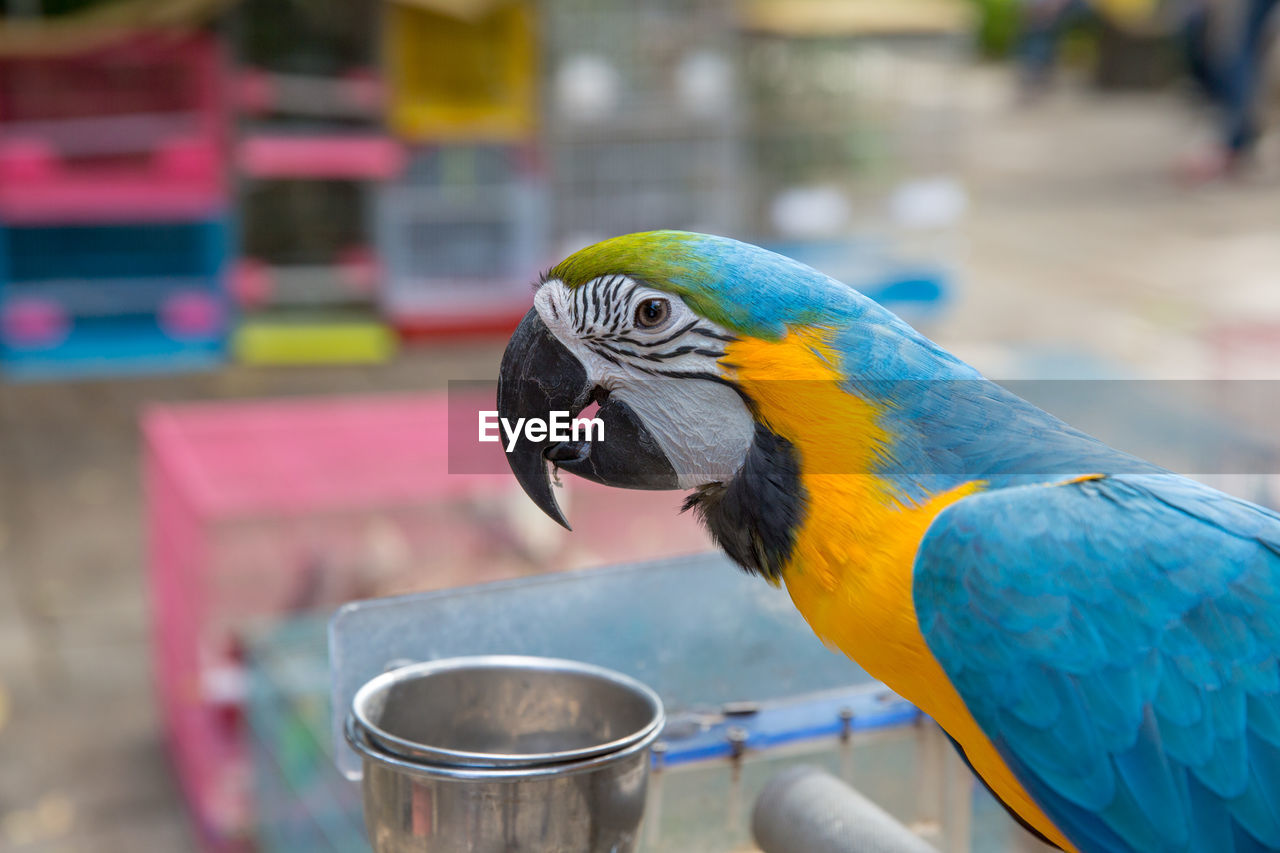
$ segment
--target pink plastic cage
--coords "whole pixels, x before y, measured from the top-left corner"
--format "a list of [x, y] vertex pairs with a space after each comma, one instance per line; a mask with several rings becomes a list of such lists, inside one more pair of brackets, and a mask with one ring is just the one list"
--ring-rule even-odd
[[500, 471], [505, 465], [499, 445], [447, 440], [452, 416], [453, 429], [476, 431], [475, 410], [493, 408], [491, 391], [478, 396], [440, 395], [209, 404], [156, 408], [145, 417], [147, 509], [155, 666], [159, 698], [171, 755], [194, 814], [211, 849], [229, 849], [247, 843], [252, 819], [249, 755], [243, 718], [242, 637], [245, 631], [299, 612], [327, 610], [349, 599], [480, 582], [556, 570], [688, 553], [710, 547], [704, 533], [688, 515], [679, 515], [679, 494], [614, 490], [566, 477], [561, 499], [578, 532], [570, 535], [540, 514], [507, 473], [449, 474], [449, 470]]
[[137, 39], [73, 56], [17, 56], [0, 59], [0, 213], [9, 222], [145, 220], [204, 217], [226, 205], [225, 156], [228, 123], [222, 96], [222, 52], [216, 40], [206, 34]]

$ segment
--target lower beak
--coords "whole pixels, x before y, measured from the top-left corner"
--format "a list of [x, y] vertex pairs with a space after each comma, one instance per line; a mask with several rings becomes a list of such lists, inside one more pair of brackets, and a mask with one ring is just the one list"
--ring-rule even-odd
[[548, 463], [602, 484], [635, 489], [678, 489], [678, 477], [655, 439], [632, 409], [622, 400], [612, 399], [590, 382], [584, 367], [544, 324], [534, 308], [530, 310], [513, 335], [502, 358], [496, 400], [499, 417], [513, 426], [523, 419], [542, 419], [550, 425], [553, 413], [567, 412], [570, 419], [576, 418], [593, 399], [601, 404], [595, 416], [603, 425], [602, 431], [584, 430], [593, 440], [565, 440], [549, 434], [538, 440], [531, 439], [523, 428], [506, 459], [525, 493], [550, 517], [569, 530], [569, 525], [554, 497]]

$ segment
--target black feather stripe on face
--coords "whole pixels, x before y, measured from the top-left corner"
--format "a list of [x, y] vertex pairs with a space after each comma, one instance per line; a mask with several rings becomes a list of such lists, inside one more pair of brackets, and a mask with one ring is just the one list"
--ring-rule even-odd
[[644, 363], [663, 362], [691, 354], [715, 360], [724, 356], [724, 348], [716, 344], [734, 342], [736, 338], [721, 331], [709, 321], [699, 318], [689, 320], [662, 337], [646, 340], [632, 328], [630, 321], [644, 284], [622, 275], [608, 275], [589, 281], [574, 289], [566, 304], [568, 316], [567, 321], [574, 333], [593, 351], [615, 365], [627, 363], [644, 373], [653, 373], [639, 366]]

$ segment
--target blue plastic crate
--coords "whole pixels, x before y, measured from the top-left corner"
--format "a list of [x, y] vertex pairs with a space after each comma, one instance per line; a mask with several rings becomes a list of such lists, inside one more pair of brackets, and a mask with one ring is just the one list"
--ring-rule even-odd
[[6, 374], [21, 378], [59, 377], [199, 369], [222, 361], [230, 320], [225, 283], [229, 245], [228, 221], [221, 218], [196, 222], [113, 225], [0, 226], [0, 362]]
[[221, 219], [195, 222], [94, 225], [11, 225], [0, 231], [4, 236], [3, 262], [6, 280], [15, 284], [30, 284], [68, 279], [82, 279], [92, 282], [117, 279], [137, 279], [157, 277], [194, 277], [214, 274], [221, 266], [225, 249], [225, 224]]

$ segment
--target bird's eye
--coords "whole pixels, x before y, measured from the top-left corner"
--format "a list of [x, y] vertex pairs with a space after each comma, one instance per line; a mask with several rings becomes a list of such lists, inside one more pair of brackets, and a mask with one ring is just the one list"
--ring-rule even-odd
[[669, 301], [661, 298], [653, 298], [642, 301], [637, 307], [635, 315], [635, 323], [639, 328], [652, 329], [662, 326], [668, 319], [671, 311]]

